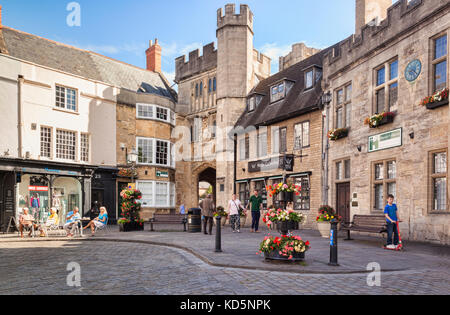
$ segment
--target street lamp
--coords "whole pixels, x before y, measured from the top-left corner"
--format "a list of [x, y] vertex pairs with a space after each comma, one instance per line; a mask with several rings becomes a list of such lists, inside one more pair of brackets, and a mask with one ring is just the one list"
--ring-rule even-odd
[[132, 180], [132, 184], [134, 181], [134, 176], [136, 169], [136, 165], [138, 158], [138, 154], [135, 148], [133, 148], [133, 150], [128, 154], [127, 161], [130, 165], [131, 163]]

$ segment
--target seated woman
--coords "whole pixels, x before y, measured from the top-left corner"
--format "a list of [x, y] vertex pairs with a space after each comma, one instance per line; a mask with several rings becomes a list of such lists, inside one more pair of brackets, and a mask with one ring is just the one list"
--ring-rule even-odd
[[47, 234], [47, 229], [53, 226], [58, 226], [59, 222], [59, 216], [58, 216], [56, 208], [51, 208], [50, 211], [51, 214], [50, 215], [47, 219], [46, 223], [44, 225], [40, 225], [39, 230], [41, 234], [40, 233], [40, 237], [45, 237]]
[[105, 207], [101, 207], [100, 210], [100, 214], [98, 218], [96, 218], [90, 222], [89, 223], [84, 229], [85, 230], [90, 227], [91, 228], [92, 236], [96, 235], [95, 234], [95, 228], [100, 228], [104, 227], [107, 223], [108, 217], [107, 211]]

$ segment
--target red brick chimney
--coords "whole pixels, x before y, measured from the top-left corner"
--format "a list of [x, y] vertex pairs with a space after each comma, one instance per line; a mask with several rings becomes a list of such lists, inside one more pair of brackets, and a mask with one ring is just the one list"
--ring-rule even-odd
[[161, 61], [162, 49], [161, 47], [158, 43], [158, 39], [155, 39], [155, 44], [153, 44], [151, 40], [149, 44], [149, 49], [146, 50], [147, 64], [147, 70], [155, 72], [161, 73]]

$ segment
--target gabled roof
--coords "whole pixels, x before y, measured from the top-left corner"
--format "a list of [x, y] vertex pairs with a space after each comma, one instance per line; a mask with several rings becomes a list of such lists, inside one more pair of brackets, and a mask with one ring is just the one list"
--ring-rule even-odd
[[[244, 129], [250, 126], [266, 126], [319, 109], [322, 93], [321, 80], [317, 81], [311, 90], [305, 90], [305, 71], [314, 67], [322, 67], [323, 56], [330, 50], [326, 49], [262, 81], [251, 91], [249, 95], [257, 94], [264, 95], [261, 101], [255, 110], [250, 112], [246, 109], [237, 122], [235, 126], [242, 126]], [[270, 98], [271, 94], [270, 91], [272, 86], [284, 80], [293, 81], [294, 84], [285, 98], [277, 102], [271, 103]]]
[[[88, 51], [56, 42], [34, 35], [26, 33], [3, 26], [0, 30], [0, 35], [4, 40], [6, 51], [2, 52], [16, 58], [79, 76], [113, 85], [119, 88], [127, 89], [135, 92], [144, 93], [155, 94], [169, 98], [175, 101], [177, 96], [175, 91], [171, 89], [166, 80], [161, 74], [144, 69]], [[142, 85], [143, 89], [139, 89]]]

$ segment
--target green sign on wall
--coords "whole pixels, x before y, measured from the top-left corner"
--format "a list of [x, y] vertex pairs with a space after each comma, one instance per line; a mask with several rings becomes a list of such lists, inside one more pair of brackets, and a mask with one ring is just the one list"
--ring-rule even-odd
[[402, 129], [400, 128], [395, 130], [394, 130], [369, 137], [369, 153], [392, 148], [402, 146]]
[[169, 173], [167, 172], [156, 171], [156, 176], [159, 177], [163, 178], [167, 178], [169, 177]]

